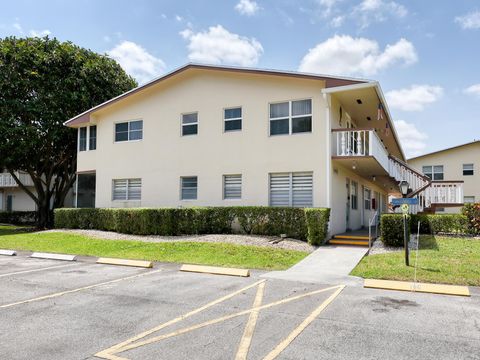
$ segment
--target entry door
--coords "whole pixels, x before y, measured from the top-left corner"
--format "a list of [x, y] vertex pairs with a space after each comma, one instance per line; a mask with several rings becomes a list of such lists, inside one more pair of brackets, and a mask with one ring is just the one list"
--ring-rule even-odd
[[351, 194], [350, 183], [350, 179], [347, 178], [346, 181], [347, 196], [346, 199], [346, 229], [349, 230], [350, 228], [350, 218], [351, 200]]
[[13, 210], [13, 195], [7, 195], [6, 204], [6, 208], [7, 212], [12, 212]]

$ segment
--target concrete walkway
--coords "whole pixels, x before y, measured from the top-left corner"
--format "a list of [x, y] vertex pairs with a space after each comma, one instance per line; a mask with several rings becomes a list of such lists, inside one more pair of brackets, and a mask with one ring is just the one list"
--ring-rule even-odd
[[363, 280], [357, 277], [349, 276], [349, 274], [366, 254], [369, 249], [365, 247], [325, 245], [321, 247], [301, 261], [287, 270], [283, 271], [277, 271], [266, 273], [262, 277], [304, 282], [311, 283], [332, 284], [363, 285]]

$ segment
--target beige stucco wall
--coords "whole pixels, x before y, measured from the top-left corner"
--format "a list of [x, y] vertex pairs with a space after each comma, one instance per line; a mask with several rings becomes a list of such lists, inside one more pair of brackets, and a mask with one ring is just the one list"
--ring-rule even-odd
[[22, 190], [18, 188], [5, 188], [0, 190], [0, 210], [4, 212], [7, 208], [7, 195], [13, 195], [12, 208], [13, 211], [35, 211], [36, 207], [35, 202]]
[[[407, 162], [417, 170], [422, 171], [422, 166], [443, 165], [444, 169], [444, 180], [464, 180], [464, 196], [474, 196], [476, 202], [480, 202], [480, 142], [470, 144], [466, 145], [412, 159]], [[463, 164], [469, 164], [474, 163], [474, 176], [463, 176]], [[444, 212], [459, 212], [460, 208], [456, 207], [454, 208], [446, 208]]]
[[[321, 90], [324, 85], [323, 81], [281, 77], [192, 70], [178, 75], [123, 101], [98, 112], [95, 116], [97, 127], [97, 150], [78, 153], [78, 171], [96, 170], [96, 207], [155, 206], [235, 205], [268, 205], [268, 174], [274, 172], [313, 171], [314, 207], [328, 206], [327, 185], [327, 136], [325, 103]], [[311, 98], [313, 107], [312, 133], [269, 137], [269, 102]], [[142, 200], [138, 202], [112, 202], [112, 178], [142, 178]], [[143, 119], [143, 141], [114, 143], [114, 123], [134, 119]], [[242, 131], [223, 133], [223, 108], [242, 105], [243, 117]], [[242, 200], [223, 200], [223, 174], [242, 174]], [[180, 176], [198, 175], [198, 200], [180, 201]], [[198, 112], [199, 124], [198, 135], [181, 137], [181, 113]]]

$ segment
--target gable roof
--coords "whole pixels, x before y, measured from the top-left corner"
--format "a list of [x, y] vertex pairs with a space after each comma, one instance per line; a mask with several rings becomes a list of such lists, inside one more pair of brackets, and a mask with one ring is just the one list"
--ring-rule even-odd
[[100, 109], [115, 103], [129, 96], [142, 91], [156, 84], [174, 76], [190, 69], [195, 69], [242, 73], [266, 75], [301, 78], [305, 79], [322, 80], [326, 82], [326, 88], [372, 82], [367, 80], [316, 74], [291, 71], [284, 71], [264, 69], [228, 66], [210, 65], [194, 63], [189, 63], [157, 78], [94, 107], [66, 121], [63, 125], [70, 126], [90, 122], [90, 114]]
[[418, 156], [408, 159], [408, 161], [414, 160], [428, 156], [439, 153], [455, 149], [470, 145], [477, 143], [480, 143], [480, 140], [474, 140], [474, 141], [462, 144], [447, 148], [443, 149], [428, 153]]

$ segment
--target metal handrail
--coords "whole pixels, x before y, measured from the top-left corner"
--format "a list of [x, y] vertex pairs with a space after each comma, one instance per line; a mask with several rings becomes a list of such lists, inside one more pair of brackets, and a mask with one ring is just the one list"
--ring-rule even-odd
[[371, 229], [374, 222], [375, 222], [375, 228], [376, 226], [375, 233], [376, 238], [378, 235], [378, 223], [377, 219], [378, 215], [378, 210], [376, 210], [372, 217], [369, 220], [369, 248], [368, 252], [370, 252], [372, 243], [372, 238]]

